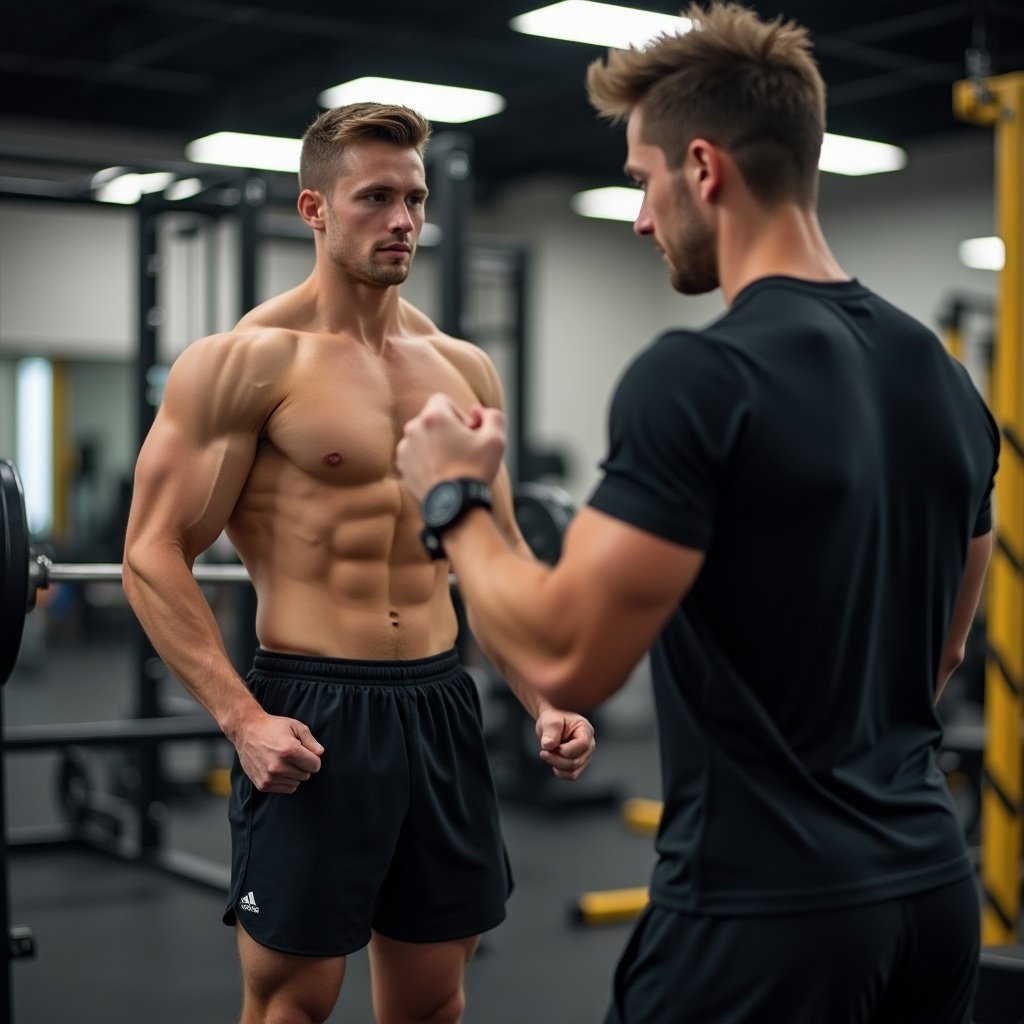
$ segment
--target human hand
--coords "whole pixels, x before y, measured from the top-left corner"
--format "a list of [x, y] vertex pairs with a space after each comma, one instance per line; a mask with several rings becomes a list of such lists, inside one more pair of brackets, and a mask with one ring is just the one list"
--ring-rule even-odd
[[574, 781], [581, 775], [596, 749], [596, 741], [592, 724], [581, 715], [548, 708], [541, 711], [536, 720], [536, 732], [541, 744], [540, 758], [549, 765], [557, 778]]
[[236, 744], [242, 769], [260, 792], [290, 794], [320, 769], [324, 747], [317, 742], [306, 725], [293, 719], [269, 715], [263, 715], [245, 728]]
[[419, 414], [405, 424], [403, 436], [396, 449], [396, 464], [406, 486], [417, 500], [421, 500], [433, 485], [443, 480], [459, 477], [469, 477], [490, 483], [498, 472], [506, 447], [503, 413], [499, 409], [486, 408], [478, 404], [465, 413], [449, 396], [438, 393], [430, 397]]

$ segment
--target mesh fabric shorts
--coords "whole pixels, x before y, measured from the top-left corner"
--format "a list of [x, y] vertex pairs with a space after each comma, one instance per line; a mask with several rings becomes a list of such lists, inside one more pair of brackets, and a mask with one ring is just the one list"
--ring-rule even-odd
[[372, 928], [389, 937], [408, 942], [442, 941], [478, 935], [503, 921], [511, 880], [499, 825], [497, 804], [483, 739], [478, 691], [454, 652], [396, 663], [272, 653], [258, 651], [248, 679], [251, 692], [268, 712], [304, 721], [325, 750], [320, 771], [293, 794], [264, 794], [255, 789], [234, 758], [229, 814], [232, 842], [231, 888], [224, 923], [241, 925], [259, 944], [284, 952], [322, 956], [347, 955], [367, 944]]

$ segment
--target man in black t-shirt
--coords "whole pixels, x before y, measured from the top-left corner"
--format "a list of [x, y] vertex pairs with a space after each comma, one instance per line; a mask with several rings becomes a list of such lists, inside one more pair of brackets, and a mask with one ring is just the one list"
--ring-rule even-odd
[[[934, 753], [942, 732], [934, 704], [962, 656], [992, 548], [991, 493], [998, 453], [998, 429], [962, 367], [949, 357], [934, 334], [851, 278], [835, 261], [816, 220], [817, 163], [824, 127], [824, 91], [804, 29], [729, 4], [688, 11], [701, 30], [611, 54], [587, 75], [591, 99], [602, 115], [627, 121], [627, 171], [645, 191], [635, 230], [663, 252], [674, 288], [689, 295], [721, 287], [729, 310], [702, 331], [668, 331], [638, 355], [615, 390], [602, 480], [567, 532], [561, 561], [552, 569], [526, 563], [511, 550], [477, 499], [454, 501], [433, 518], [432, 537], [452, 562], [475, 629], [493, 653], [559, 706], [588, 710], [617, 690], [649, 646], [660, 735], [664, 808], [648, 905], [616, 971], [609, 1024], [963, 1024], [969, 1020], [978, 962], [980, 908], [962, 831]], [[438, 395], [406, 426], [397, 461], [408, 488], [434, 512], [453, 478], [490, 481], [505, 447], [501, 413], [477, 407], [466, 416]]]

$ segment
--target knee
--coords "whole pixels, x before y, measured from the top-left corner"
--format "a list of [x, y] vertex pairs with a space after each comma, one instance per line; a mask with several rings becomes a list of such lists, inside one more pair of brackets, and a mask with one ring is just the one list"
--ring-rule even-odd
[[[275, 999], [267, 1006], [262, 1014], [250, 1018], [263, 1024], [325, 1024], [333, 1008], [333, 1004], [329, 1005], [324, 1001], [313, 1001], [305, 999], [300, 1003], [286, 999]], [[243, 1017], [243, 1021], [248, 1021], [250, 1017]]]
[[421, 1024], [461, 1024], [465, 1007], [465, 995], [461, 986], [431, 1015], [423, 1019]]
[[428, 1005], [421, 1003], [415, 1007], [395, 1008], [390, 1012], [378, 1006], [378, 1021], [382, 1024], [461, 1024], [465, 1007], [465, 995], [461, 986], [441, 1002]]
[[302, 1010], [292, 1007], [284, 1007], [271, 1010], [264, 1019], [264, 1024], [325, 1024], [327, 1017], [319, 1014], [310, 1014]]

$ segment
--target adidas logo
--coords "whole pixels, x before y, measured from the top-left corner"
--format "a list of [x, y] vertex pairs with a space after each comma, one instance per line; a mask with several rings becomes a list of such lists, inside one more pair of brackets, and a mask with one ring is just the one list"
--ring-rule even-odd
[[252, 913], [258, 914], [260, 912], [254, 898], [254, 894], [251, 890], [248, 894], [243, 895], [240, 901], [240, 909], [246, 910]]

